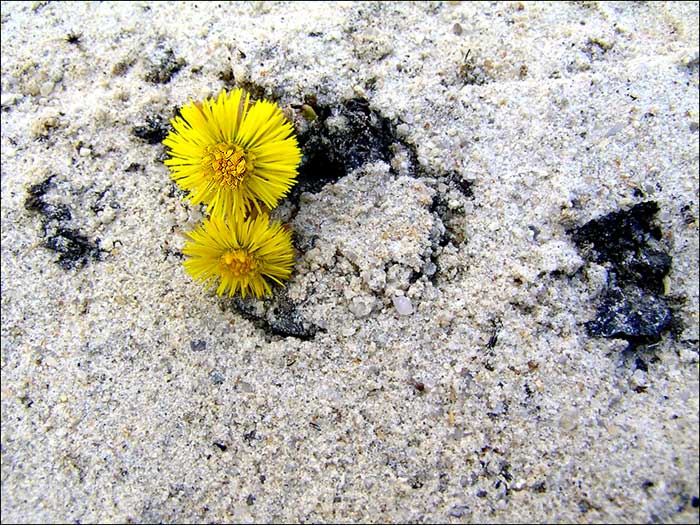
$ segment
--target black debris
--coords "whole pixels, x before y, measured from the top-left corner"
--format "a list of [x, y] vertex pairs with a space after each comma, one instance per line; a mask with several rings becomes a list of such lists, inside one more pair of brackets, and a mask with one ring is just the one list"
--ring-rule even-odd
[[320, 106], [313, 104], [315, 100], [307, 98], [306, 105], [313, 111], [317, 118], [309, 125], [308, 129], [299, 135], [299, 143], [304, 155], [300, 167], [299, 182], [292, 193], [299, 194], [303, 192], [318, 192], [325, 184], [335, 182], [349, 172], [368, 162], [380, 160], [388, 162], [391, 157], [390, 146], [396, 142], [390, 121], [371, 109], [368, 100], [361, 98], [351, 99], [336, 107]]
[[273, 99], [277, 98], [270, 92], [262, 85], [254, 82], [248, 79], [240, 79], [238, 82], [233, 76], [233, 72], [231, 72], [231, 78], [230, 82], [233, 83], [250, 94], [252, 100]]
[[190, 348], [191, 350], [196, 352], [205, 351], [207, 347], [207, 341], [205, 340], [193, 340], [191, 341], [190, 342]]
[[66, 42], [73, 45], [79, 45], [82, 34], [76, 33], [72, 33], [71, 31], [66, 37]]
[[640, 370], [644, 372], [648, 372], [648, 366], [646, 362], [640, 357], [642, 356], [636, 356], [635, 363], [635, 368], [636, 370]]
[[41, 213], [47, 221], [69, 221], [72, 217], [69, 208], [62, 204], [51, 204], [47, 203], [42, 199], [45, 192], [44, 183], [30, 187], [29, 192], [29, 196], [25, 201], [25, 208], [29, 211], [35, 211]]
[[630, 209], [611, 213], [570, 231], [570, 235], [586, 259], [605, 266], [608, 271], [608, 284], [597, 310], [595, 319], [587, 323], [588, 332], [595, 337], [621, 338], [633, 344], [649, 344], [659, 341], [662, 334], [674, 324], [673, 313], [668, 301], [664, 296], [664, 279], [670, 270], [672, 259], [661, 245], [662, 231], [653, 221], [659, 208], [656, 202], [648, 201], [637, 204]]
[[241, 315], [254, 323], [256, 327], [271, 335], [286, 337], [294, 337], [304, 340], [313, 339], [319, 328], [305, 320], [294, 303], [282, 292], [263, 302], [263, 313], [258, 312], [255, 300], [249, 299], [233, 298], [231, 304]]
[[132, 134], [150, 144], [157, 144], [162, 142], [168, 134], [170, 129], [169, 124], [166, 120], [159, 116], [147, 116], [145, 124], [132, 127]]
[[472, 200], [474, 196], [473, 185], [474, 185], [473, 181], [465, 179], [457, 172], [451, 172], [446, 178], [448, 185], [455, 188], [467, 198]]
[[545, 481], [542, 481], [535, 483], [532, 487], [533, 490], [538, 493], [545, 493], [547, 489], [546, 490], [546, 485]]
[[63, 268], [67, 270], [84, 266], [90, 259], [97, 260], [101, 260], [101, 251], [99, 238], [93, 243], [86, 237], [80, 234], [77, 230], [65, 228], [58, 228], [55, 233], [49, 236], [44, 244], [45, 247], [59, 253], [58, 264]]
[[222, 385], [225, 381], [225, 377], [221, 372], [214, 370], [210, 372], [209, 376], [211, 380], [214, 385]]
[[625, 211], [614, 212], [589, 222], [582, 226], [569, 232], [587, 259], [603, 265], [611, 264], [618, 278], [625, 282], [630, 281], [640, 286], [651, 287], [658, 292], [663, 290], [662, 279], [670, 270], [671, 258], [667, 254], [651, 246], [651, 242], [661, 240], [661, 230], [652, 222], [659, 209], [656, 202], [648, 201], [640, 203]]
[[45, 197], [48, 191], [54, 187], [53, 174], [43, 181], [30, 187], [24, 205], [25, 209], [32, 212], [37, 212], [43, 216], [42, 223], [44, 241], [43, 246], [60, 254], [56, 262], [66, 270], [83, 267], [90, 260], [101, 261], [103, 251], [100, 247], [100, 239], [92, 241], [75, 229], [67, 225], [72, 218], [72, 214], [68, 206], [60, 203], [56, 204], [46, 202]]
[[609, 338], [621, 338], [634, 343], [652, 343], [658, 341], [662, 332], [671, 326], [672, 315], [667, 303], [663, 298], [632, 285], [621, 288], [617, 286], [612, 286], [608, 288], [597, 311], [596, 318], [586, 325], [593, 336]]
[[681, 207], [680, 211], [684, 221], [688, 225], [696, 223], [696, 217], [694, 216], [693, 209], [692, 205], [688, 204]]
[[168, 49], [157, 53], [160, 55], [158, 60], [152, 64], [145, 77], [146, 81], [157, 84], [165, 84], [169, 82], [173, 76], [183, 68], [186, 64], [184, 60], [176, 57], [172, 49]]

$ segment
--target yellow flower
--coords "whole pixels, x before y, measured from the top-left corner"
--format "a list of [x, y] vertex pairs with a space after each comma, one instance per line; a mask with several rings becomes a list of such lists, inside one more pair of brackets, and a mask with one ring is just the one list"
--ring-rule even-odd
[[206, 219], [194, 230], [187, 233], [190, 239], [183, 248], [183, 253], [189, 257], [184, 263], [186, 271], [196, 280], [212, 288], [219, 281], [216, 291], [217, 295], [224, 295], [227, 291], [230, 298], [239, 290], [243, 298], [250, 293], [259, 298], [272, 293], [268, 279], [280, 284], [285, 280], [289, 279], [294, 261], [294, 254], [291, 240], [292, 232], [279, 222], [271, 222], [268, 215], [262, 214], [256, 217], [244, 220], [232, 221], [216, 216]]
[[271, 210], [296, 182], [297, 171], [301, 158], [301, 153], [292, 127], [276, 104], [268, 101], [250, 102], [250, 96], [243, 90], [237, 89], [227, 94], [224, 89], [216, 99], [210, 98], [201, 103], [192, 102], [180, 109], [180, 115], [170, 121], [174, 129], [163, 141], [171, 158], [164, 161], [171, 171], [171, 176], [182, 189], [189, 192], [188, 197], [194, 204], [207, 203], [207, 213], [217, 216], [232, 216], [242, 220], [253, 207], [260, 213], [261, 203]]

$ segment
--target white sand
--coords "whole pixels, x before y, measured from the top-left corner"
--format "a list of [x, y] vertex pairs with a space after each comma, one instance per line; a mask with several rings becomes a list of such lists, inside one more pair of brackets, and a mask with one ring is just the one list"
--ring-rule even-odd
[[[50, 3], [2, 3], [2, 522], [478, 522], [535, 521], [600, 522], [698, 522], [698, 3], [491, 3], [250, 4]], [[149, 117], [169, 118], [178, 105], [219, 92], [222, 72], [263, 87], [301, 122], [298, 107], [309, 94], [328, 107], [360, 95], [396, 126], [399, 137], [416, 148], [422, 176], [411, 176], [406, 156], [368, 164], [277, 212], [290, 220], [302, 248], [287, 293], [301, 318], [321, 328], [311, 340], [273, 335], [194, 283], [184, 272], [178, 253], [184, 241], [179, 232], [195, 225], [203, 213], [182, 201], [162, 162], [164, 148], [133, 136]], [[647, 350], [629, 353], [623, 340], [590, 338], [583, 323], [595, 317], [607, 270], [585, 261], [565, 230], [648, 199], [659, 203], [660, 246], [674, 259], [665, 284], [683, 326]], [[40, 205], [64, 219], [47, 223], [49, 237], [62, 226], [100, 243], [102, 258], [66, 271], [45, 244], [42, 213], [26, 209], [29, 189], [54, 175]], [[167, 83], [153, 83], [161, 60], [185, 64]], [[472, 184], [472, 199], [444, 179], [448, 172]]]

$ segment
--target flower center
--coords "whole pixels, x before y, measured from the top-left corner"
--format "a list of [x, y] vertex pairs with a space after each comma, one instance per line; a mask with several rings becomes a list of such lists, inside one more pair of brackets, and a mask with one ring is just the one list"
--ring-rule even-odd
[[252, 168], [250, 160], [244, 153], [242, 149], [232, 144], [220, 143], [215, 145], [205, 147], [205, 154], [202, 160], [202, 164], [205, 169], [217, 184], [235, 188], [239, 186], [246, 174]]
[[234, 275], [234, 276], [239, 277], [249, 273], [256, 268], [257, 264], [255, 259], [250, 256], [246, 251], [238, 249], [240, 250], [232, 250], [225, 253], [220, 257], [220, 263]]

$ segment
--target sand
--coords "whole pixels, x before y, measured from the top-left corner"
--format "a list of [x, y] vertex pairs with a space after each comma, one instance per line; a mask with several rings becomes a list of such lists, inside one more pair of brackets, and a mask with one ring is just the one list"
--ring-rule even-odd
[[[698, 3], [181, 3], [2, 3], [2, 522], [698, 522], [698, 87]], [[218, 297], [193, 281], [182, 268], [184, 236], [204, 215], [203, 207], [188, 205], [168, 175], [161, 138], [178, 106], [239, 86], [278, 103], [296, 124], [305, 156], [299, 187], [273, 214], [293, 227], [297, 252], [293, 278], [268, 301], [241, 301]], [[333, 158], [329, 164], [311, 162], [320, 153]]]

